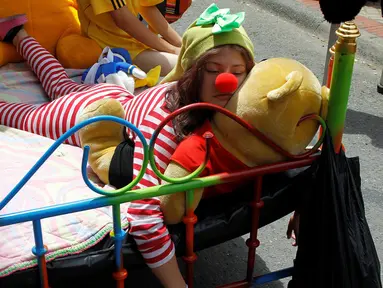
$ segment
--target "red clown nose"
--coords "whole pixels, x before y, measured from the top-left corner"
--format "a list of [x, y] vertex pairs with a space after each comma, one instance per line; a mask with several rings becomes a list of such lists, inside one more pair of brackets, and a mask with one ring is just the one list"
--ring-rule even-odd
[[238, 85], [238, 81], [236, 77], [231, 73], [221, 73], [216, 77], [215, 84], [217, 90], [222, 93], [232, 93], [236, 90]]

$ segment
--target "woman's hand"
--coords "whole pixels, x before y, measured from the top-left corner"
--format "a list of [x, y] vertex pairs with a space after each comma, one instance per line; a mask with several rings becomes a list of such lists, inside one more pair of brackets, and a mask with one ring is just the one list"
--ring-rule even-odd
[[148, 46], [157, 51], [171, 53], [175, 54], [175, 46], [174, 46], [154, 33], [149, 29], [136, 17], [130, 12], [127, 6], [123, 6], [123, 7], [113, 11], [109, 12], [115, 23], [117, 27], [124, 31], [132, 37], [138, 41]]
[[287, 238], [290, 239], [292, 238], [294, 241], [292, 245], [294, 246], [298, 246], [299, 230], [300, 214], [295, 211], [293, 215], [291, 216], [288, 224], [287, 233]]
[[156, 33], [161, 35], [167, 42], [176, 47], [181, 47], [182, 43], [182, 38], [169, 24], [165, 18], [157, 8], [156, 6], [139, 6], [139, 12], [141, 15], [149, 25]]

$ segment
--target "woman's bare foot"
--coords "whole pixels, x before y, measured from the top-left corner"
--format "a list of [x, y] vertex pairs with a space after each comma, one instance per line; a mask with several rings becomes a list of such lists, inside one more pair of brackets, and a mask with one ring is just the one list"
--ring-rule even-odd
[[17, 47], [22, 40], [30, 36], [29, 35], [25, 30], [26, 29], [22, 28], [21, 29], [16, 35], [13, 39], [12, 44], [13, 42], [13, 45]]
[[[19, 34], [22, 29], [23, 31], [23, 25], [27, 22], [27, 18], [25, 14], [18, 14], [20, 15], [16, 15], [4, 18], [0, 18], [0, 41], [8, 43], [13, 43], [14, 38]], [[24, 35], [24, 37], [26, 33], [24, 30]], [[18, 36], [19, 40], [22, 40], [19, 38]]]

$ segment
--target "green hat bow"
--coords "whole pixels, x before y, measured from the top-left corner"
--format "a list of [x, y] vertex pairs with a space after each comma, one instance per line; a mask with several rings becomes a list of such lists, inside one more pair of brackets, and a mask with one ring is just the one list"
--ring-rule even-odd
[[225, 32], [231, 31], [235, 28], [239, 28], [244, 20], [245, 12], [241, 12], [234, 14], [230, 14], [230, 9], [228, 8], [223, 9], [219, 9], [216, 4], [213, 3], [203, 12], [197, 20], [195, 26], [200, 26], [214, 24], [212, 31], [213, 34], [217, 34]]

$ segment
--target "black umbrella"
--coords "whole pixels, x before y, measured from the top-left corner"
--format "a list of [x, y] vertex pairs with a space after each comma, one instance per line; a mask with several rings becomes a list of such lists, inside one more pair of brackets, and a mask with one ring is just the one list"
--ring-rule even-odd
[[332, 140], [328, 129], [324, 141], [321, 155], [317, 161], [309, 168], [308, 175], [301, 187], [301, 202], [299, 206], [300, 219], [299, 242], [296, 258], [294, 264], [293, 280], [289, 283], [289, 287], [300, 288], [382, 288], [380, 276], [380, 263], [365, 215], [364, 201], [361, 191], [361, 183], [359, 157], [347, 158], [343, 149], [338, 155], [334, 152]]

